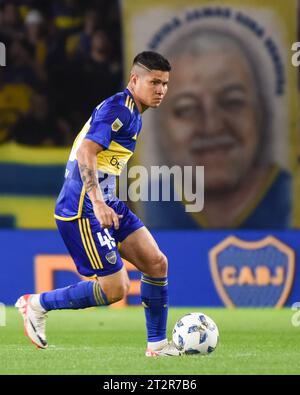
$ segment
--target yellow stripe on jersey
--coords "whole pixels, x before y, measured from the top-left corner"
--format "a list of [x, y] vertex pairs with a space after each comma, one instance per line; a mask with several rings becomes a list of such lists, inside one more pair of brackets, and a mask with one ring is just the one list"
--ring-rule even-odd
[[78, 211], [78, 218], [80, 218], [82, 214], [83, 205], [85, 193], [85, 187], [83, 184], [82, 188], [79, 202]]
[[81, 130], [76, 137], [74, 141], [73, 146], [75, 146], [77, 142], [77, 141], [82, 134], [86, 134], [88, 132], [90, 125], [90, 123], [91, 117], [84, 125]]
[[91, 116], [88, 121], [85, 124], [75, 139], [72, 148], [69, 158], [70, 161], [74, 161], [76, 158], [77, 151], [81, 143], [88, 132], [90, 127], [91, 120]]
[[134, 103], [131, 97], [129, 96], [128, 95], [125, 102], [125, 106], [129, 109], [132, 114], [133, 111]]
[[83, 205], [85, 193], [85, 187], [83, 186], [81, 191], [80, 200], [79, 198], [78, 212], [76, 216], [70, 217], [63, 217], [56, 214], [54, 214], [54, 217], [57, 219], [64, 221], [70, 221], [75, 220], [81, 218]]
[[130, 109], [132, 114], [134, 107], [134, 103], [132, 99], [131, 100], [131, 104]]
[[93, 269], [96, 270], [97, 268], [97, 266], [93, 258], [90, 253], [90, 251], [87, 245], [85, 232], [84, 231], [83, 226], [82, 219], [79, 219], [78, 221], [80, 233], [83, 245], [90, 262]]
[[82, 220], [86, 222], [86, 225], [90, 241], [91, 241], [91, 243], [94, 254], [101, 269], [103, 268], [103, 265], [100, 257], [95, 244], [92, 234], [90, 224], [90, 222], [88, 218]]
[[133, 152], [112, 140], [107, 150], [104, 150], [98, 153], [97, 158], [97, 164], [98, 170], [101, 170], [102, 172], [116, 175], [120, 175], [122, 170], [130, 158], [132, 156]]

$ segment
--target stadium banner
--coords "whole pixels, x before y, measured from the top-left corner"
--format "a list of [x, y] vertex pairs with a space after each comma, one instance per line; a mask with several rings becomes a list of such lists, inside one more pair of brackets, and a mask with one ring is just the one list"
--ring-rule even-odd
[[53, 215], [56, 200], [63, 182], [65, 167], [70, 150], [69, 148], [47, 147], [30, 147], [17, 144], [14, 142], [10, 142], [0, 145], [0, 228], [44, 229], [55, 229], [56, 225]]
[[[156, 51], [167, 57], [172, 67], [167, 95], [158, 110], [147, 110], [143, 116], [143, 130], [133, 164], [142, 164], [146, 166], [168, 165], [173, 166], [203, 165], [205, 169], [205, 190], [210, 188], [210, 192], [218, 191], [220, 198], [219, 209], [227, 212], [227, 224], [221, 215], [217, 221], [208, 208], [215, 206], [209, 204], [214, 195], [207, 193], [203, 212], [178, 216], [182, 209], [180, 203], [173, 202], [173, 208], [164, 206], [165, 210], [160, 209], [158, 204], [143, 202], [136, 204], [136, 210], [147, 225], [158, 229], [181, 228], [223, 229], [228, 228], [251, 229], [289, 229], [300, 226], [299, 177], [297, 162], [299, 151], [297, 128], [298, 111], [297, 70], [291, 63], [291, 44], [297, 40], [297, 0], [288, 0], [286, 4], [279, 0], [225, 0], [219, 1], [197, 0], [145, 0], [141, 2], [125, 0], [121, 2], [124, 31], [124, 50], [126, 70], [125, 80], [128, 78], [133, 58], [137, 53], [146, 50]], [[222, 145], [220, 141], [207, 138], [209, 134], [204, 125], [208, 115], [205, 111], [205, 101], [213, 101], [214, 123], [219, 125], [219, 139], [233, 138], [234, 132], [249, 137], [239, 146], [235, 163], [232, 156], [224, 151], [214, 160], [214, 154], [203, 148], [206, 144]], [[254, 176], [248, 184], [248, 190], [229, 212], [224, 203], [222, 187], [225, 195], [230, 185], [240, 197], [245, 179], [250, 173]], [[242, 103], [233, 92], [233, 87], [229, 88], [229, 80], [237, 82], [245, 88]], [[257, 103], [246, 111], [246, 102], [250, 103], [255, 95]], [[232, 95], [222, 94], [224, 89], [232, 90]], [[252, 81], [251, 85], [245, 78], [246, 73]], [[241, 114], [241, 122], [237, 126], [238, 114]], [[253, 87], [254, 96], [247, 96]], [[250, 146], [255, 149], [250, 156]]]
[[[175, 231], [153, 231], [154, 236], [160, 247], [169, 259], [169, 290], [171, 306], [184, 306], [273, 307], [289, 306], [300, 301], [300, 273], [298, 269], [300, 262], [300, 231], [226, 231]], [[76, 283], [81, 280], [70, 257], [58, 232], [50, 230], [0, 230], [1, 252], [0, 303], [12, 305], [20, 295], [25, 293], [42, 292]], [[123, 307], [129, 305], [140, 305], [140, 274], [130, 263], [125, 262], [129, 273], [130, 283], [129, 296], [113, 307]]]

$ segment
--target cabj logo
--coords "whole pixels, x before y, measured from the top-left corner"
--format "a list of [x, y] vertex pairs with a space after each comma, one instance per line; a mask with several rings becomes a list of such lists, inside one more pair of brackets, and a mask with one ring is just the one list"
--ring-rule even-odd
[[232, 236], [230, 236], [220, 243], [210, 251], [210, 267], [214, 282], [218, 292], [225, 305], [229, 307], [264, 306], [274, 306], [279, 307], [283, 306], [290, 292], [294, 278], [295, 260], [295, 255], [292, 249], [274, 237], [269, 236], [259, 241], [244, 241]]

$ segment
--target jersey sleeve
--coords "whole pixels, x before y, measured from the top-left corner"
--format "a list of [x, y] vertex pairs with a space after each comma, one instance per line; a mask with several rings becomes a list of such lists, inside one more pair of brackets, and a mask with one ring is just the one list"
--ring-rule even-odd
[[90, 127], [88, 132], [85, 137], [101, 145], [106, 149], [108, 148], [113, 137], [112, 133], [117, 133], [124, 128], [129, 124], [131, 115], [130, 111], [127, 107], [119, 105], [110, 105], [105, 106], [104, 106], [94, 110]]

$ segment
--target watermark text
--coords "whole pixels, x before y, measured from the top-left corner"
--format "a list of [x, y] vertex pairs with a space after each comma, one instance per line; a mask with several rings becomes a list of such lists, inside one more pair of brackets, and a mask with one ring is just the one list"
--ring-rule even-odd
[[6, 48], [4, 43], [0, 42], [0, 66], [6, 66]]
[[[184, 204], [186, 212], [201, 212], [204, 206], [204, 166], [187, 166], [181, 167], [176, 165], [171, 167], [165, 166], [151, 166], [150, 169], [143, 166], [131, 166], [129, 171], [125, 165], [120, 177], [118, 196], [122, 201], [143, 202], [155, 202], [162, 201], [164, 202], [179, 201]], [[109, 177], [104, 178], [100, 183], [102, 189], [109, 188]]]
[[299, 327], [300, 325], [300, 302], [295, 302], [292, 306], [292, 310], [295, 311], [296, 311], [293, 315], [291, 319], [291, 322], [294, 327]]
[[299, 67], [300, 63], [300, 42], [294, 42], [291, 48], [293, 52], [295, 52], [292, 56], [291, 61], [294, 67]]

